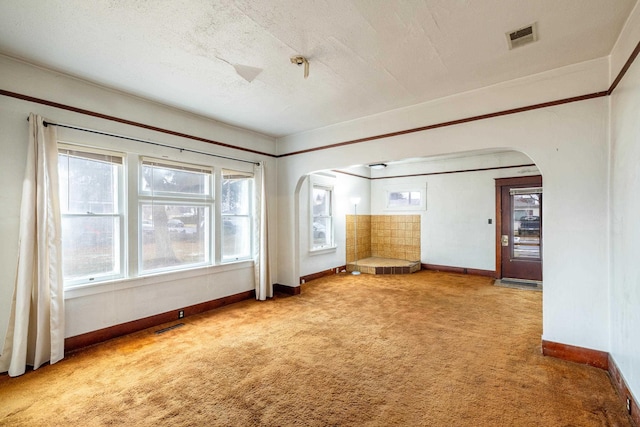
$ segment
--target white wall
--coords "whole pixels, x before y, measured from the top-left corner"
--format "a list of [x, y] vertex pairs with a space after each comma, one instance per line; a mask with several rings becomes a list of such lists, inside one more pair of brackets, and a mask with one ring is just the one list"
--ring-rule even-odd
[[[4, 186], [0, 194], [0, 236], [0, 346], [4, 341], [16, 271], [20, 200], [28, 137], [28, 114], [32, 112], [43, 116], [52, 121], [114, 133], [249, 160], [266, 162], [267, 192], [275, 193], [277, 163], [274, 158], [185, 139], [4, 96], [0, 96], [0, 166], [0, 179]], [[72, 336], [253, 289], [253, 270], [251, 261], [232, 265], [214, 266], [190, 271], [120, 281], [66, 292], [66, 337]], [[269, 153], [275, 152], [275, 141], [271, 138], [225, 125], [174, 109], [126, 95], [0, 56], [0, 74], [2, 78], [2, 89], [118, 117]], [[59, 137], [68, 141], [131, 151], [185, 160], [191, 159], [197, 155], [156, 148], [143, 144], [58, 128]], [[270, 248], [274, 265], [277, 257], [277, 236], [275, 224], [270, 227]], [[239, 163], [205, 158], [215, 166], [239, 167]], [[277, 218], [277, 203], [270, 203], [269, 218]]]
[[[514, 176], [537, 175], [540, 171], [534, 166], [450, 174], [382, 179], [386, 177], [500, 167], [534, 163], [531, 159], [522, 153], [510, 151], [497, 153], [474, 153], [462, 158], [437, 158], [414, 162], [391, 165], [380, 171], [370, 170], [365, 167], [348, 168], [347, 172], [366, 177], [371, 176], [378, 179], [371, 180], [329, 171], [322, 172], [335, 177], [336, 210], [335, 221], [336, 249], [315, 253], [309, 252], [309, 177], [304, 177], [300, 187], [298, 202], [299, 207], [300, 275], [312, 274], [345, 264], [345, 215], [354, 213], [349, 199], [356, 195], [362, 199], [357, 212], [363, 215], [417, 214], [422, 216], [421, 262], [442, 265], [495, 271], [495, 178]], [[387, 186], [400, 186], [408, 188], [427, 188], [427, 211], [390, 211], [386, 209], [386, 190]], [[490, 217], [492, 224], [487, 224]]]
[[[386, 112], [306, 132], [290, 135], [279, 139], [277, 146], [278, 154], [285, 154], [290, 152], [352, 140], [367, 136], [377, 135], [501, 111], [607, 90], [609, 83], [609, 62], [607, 58], [599, 58], [593, 60], [506, 82], [473, 91]], [[394, 160], [398, 159], [391, 141], [378, 152], [368, 152], [375, 158], [374, 162]], [[333, 153], [335, 164], [342, 164], [339, 154]], [[366, 163], [359, 160], [355, 164]], [[415, 157], [413, 154], [405, 157]]]
[[[640, 399], [640, 271], [638, 267], [638, 255], [640, 251], [640, 152], [640, 59], [636, 59], [611, 98], [611, 270], [610, 290], [611, 342], [610, 352], [636, 399]], [[612, 55], [614, 65], [621, 66], [640, 39], [640, 7], [636, 6], [635, 12], [627, 23], [625, 30]]]
[[[428, 131], [281, 158], [277, 160], [187, 140], [178, 141], [186, 147], [267, 162], [271, 217], [270, 249], [275, 281], [295, 287], [299, 276], [344, 263], [344, 254], [339, 251], [311, 258], [300, 240], [300, 179], [314, 171], [407, 158], [471, 152], [488, 149], [508, 149], [522, 152], [535, 161], [543, 177], [545, 195], [543, 339], [611, 352], [636, 397], [640, 395], [640, 277], [636, 267], [640, 238], [637, 216], [640, 208], [637, 196], [640, 180], [636, 163], [640, 155], [640, 65], [637, 60], [611, 98], [594, 99]], [[126, 95], [0, 56], [3, 89], [269, 153], [285, 153], [319, 146], [606, 90], [640, 39], [640, 6], [636, 6], [609, 60], [602, 58], [447, 98], [282, 138], [277, 144], [270, 138]], [[67, 297], [67, 337], [252, 288], [251, 267], [243, 264], [179, 273], [162, 278], [150, 277], [130, 283], [120, 282], [101, 288], [72, 291]], [[3, 184], [0, 201], [3, 211], [0, 221], [0, 343], [4, 338], [15, 272], [21, 186], [26, 152], [28, 112], [35, 112], [55, 121], [174, 144], [175, 137], [0, 95], [0, 179]], [[434, 202], [452, 203], [444, 188], [466, 188], [463, 178], [428, 180]], [[470, 254], [434, 253], [433, 263], [490, 265], [489, 260]], [[352, 188], [366, 195], [366, 185], [357, 178], [347, 178], [341, 200], [348, 199]], [[434, 211], [433, 223], [443, 221], [443, 212]], [[485, 227], [473, 230], [479, 236], [489, 233]], [[487, 207], [483, 207], [481, 220], [486, 224]], [[337, 205], [346, 213], [349, 206], [342, 202]], [[443, 240], [443, 236], [433, 235], [426, 240]], [[483, 184], [477, 190], [489, 191]], [[474, 220], [460, 217], [458, 222]], [[587, 204], [590, 209], [576, 209]]]
[[[292, 286], [297, 284], [300, 255], [296, 250], [297, 231], [293, 227], [295, 211], [294, 200], [295, 184], [300, 177], [314, 170], [347, 167], [354, 164], [367, 164], [388, 160], [456, 153], [487, 149], [510, 149], [522, 152], [534, 161], [543, 175], [545, 198], [543, 214], [545, 218], [543, 268], [545, 287], [543, 299], [543, 339], [606, 351], [609, 345], [608, 288], [607, 243], [608, 155], [608, 98], [598, 98], [453, 126], [279, 158], [278, 194], [279, 206], [279, 256], [277, 282]], [[487, 112], [500, 110], [517, 103], [525, 106], [533, 96], [547, 100], [563, 98], [576, 90], [575, 79], [580, 80], [582, 94], [605, 90], [608, 84], [608, 63], [599, 61], [593, 61], [549, 73], [413, 107], [406, 110], [410, 120], [422, 119], [421, 125], [435, 123], [445, 110], [449, 119], [466, 117], [466, 111]], [[328, 128], [286, 138], [283, 145], [322, 145], [376, 134], [376, 129], [400, 130], [406, 128], [402, 109]], [[589, 202], [589, 209], [575, 209]], [[459, 106], [458, 116], [452, 116]]]
[[[495, 178], [531, 175], [540, 174], [536, 166], [479, 171], [385, 179], [372, 180], [372, 214], [377, 215], [402, 214], [421, 214], [421, 263], [495, 271]], [[437, 159], [428, 161], [396, 165], [391, 165], [375, 176], [380, 177], [385, 176], [422, 174], [530, 164], [532, 160], [522, 153], [510, 151], [501, 153], [478, 154], [468, 157], [449, 159]], [[391, 185], [407, 188], [426, 188], [427, 206], [426, 211], [390, 211], [386, 209], [385, 188]], [[488, 219], [493, 220], [490, 225]]]

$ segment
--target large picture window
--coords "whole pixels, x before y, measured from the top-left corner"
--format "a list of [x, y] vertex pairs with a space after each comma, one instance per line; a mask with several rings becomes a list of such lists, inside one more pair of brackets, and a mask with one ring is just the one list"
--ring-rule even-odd
[[152, 159], [142, 158], [140, 170], [140, 185], [138, 198], [139, 206], [139, 225], [140, 271], [144, 273], [162, 270], [186, 268], [211, 262], [211, 244], [210, 240], [211, 218], [213, 207], [212, 181], [213, 177], [211, 168]]
[[124, 155], [69, 147], [60, 144], [58, 159], [60, 197], [62, 224], [63, 276], [66, 284], [97, 281], [117, 278], [123, 276], [124, 219], [122, 198], [123, 192], [123, 171]]
[[250, 172], [216, 169], [206, 163], [209, 159], [204, 157], [189, 156], [195, 162], [202, 160], [201, 164], [167, 158], [146, 157], [133, 152], [124, 153], [58, 142], [61, 214], [62, 218], [62, 256], [64, 287], [73, 288], [93, 283], [175, 272], [189, 269], [213, 266], [217, 264], [251, 260], [253, 255], [254, 177]]
[[248, 173], [227, 170], [223, 170], [222, 177], [222, 191], [220, 196], [222, 220], [222, 261], [225, 262], [251, 258], [252, 226], [253, 175]]

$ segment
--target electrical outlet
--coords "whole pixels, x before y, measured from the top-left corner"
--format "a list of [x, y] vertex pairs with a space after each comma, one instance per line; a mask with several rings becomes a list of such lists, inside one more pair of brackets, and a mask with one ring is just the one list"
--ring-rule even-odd
[[180, 319], [184, 318], [184, 310], [179, 310], [178, 314], [178, 318]]
[[626, 399], [626, 403], [627, 411], [630, 415], [631, 413], [631, 400], [628, 396]]

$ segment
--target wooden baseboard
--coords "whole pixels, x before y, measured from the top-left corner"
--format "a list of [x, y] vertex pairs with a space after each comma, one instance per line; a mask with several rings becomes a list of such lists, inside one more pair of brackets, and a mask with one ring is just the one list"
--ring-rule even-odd
[[65, 339], [65, 353], [69, 353], [86, 347], [118, 337], [129, 334], [165, 323], [180, 320], [179, 311], [183, 311], [184, 317], [190, 316], [231, 304], [248, 299], [255, 298], [255, 290], [251, 290], [221, 298], [178, 309], [152, 316], [132, 321], [102, 329], [71, 337]]
[[628, 385], [620, 372], [618, 366], [613, 358], [609, 353], [608, 362], [608, 370], [611, 381], [624, 405], [629, 408], [629, 414], [635, 427], [640, 427], [640, 407], [638, 402], [629, 390]]
[[607, 352], [569, 345], [550, 341], [542, 340], [542, 351], [543, 355], [557, 358], [573, 362], [584, 364], [605, 370], [609, 370], [609, 354]]
[[607, 352], [542, 340], [542, 353], [546, 356], [553, 357], [568, 361], [584, 364], [605, 370], [609, 373], [610, 380], [623, 404], [627, 407], [628, 404], [630, 417], [635, 427], [640, 427], [640, 406], [635, 398], [630, 391], [626, 382], [612, 356]]
[[273, 284], [273, 291], [290, 295], [298, 295], [301, 293], [301, 289], [299, 285], [294, 287], [280, 284], [276, 283], [277, 284]]
[[311, 274], [300, 277], [299, 283], [302, 284], [319, 278], [337, 274], [342, 271], [346, 269], [346, 264], [338, 267]]
[[495, 271], [486, 270], [469, 268], [457, 267], [440, 265], [430, 264], [426, 264], [421, 264], [422, 269], [427, 270], [446, 272], [461, 274], [468, 274], [488, 277], [495, 278], [496, 274]]

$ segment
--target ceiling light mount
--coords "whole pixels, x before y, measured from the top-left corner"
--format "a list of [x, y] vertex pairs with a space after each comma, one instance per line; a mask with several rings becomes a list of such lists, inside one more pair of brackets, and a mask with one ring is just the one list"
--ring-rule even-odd
[[301, 66], [304, 65], [304, 76], [305, 80], [308, 77], [309, 73], [309, 64], [308, 60], [304, 56], [298, 55], [299, 56], [294, 56], [290, 58], [291, 63]]
[[387, 167], [387, 164], [383, 163], [377, 163], [375, 164], [368, 164], [369, 168], [379, 170], [379, 169], [383, 169]]

